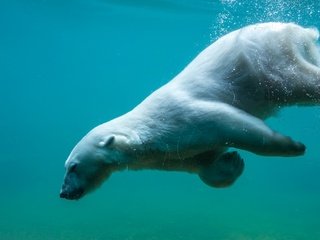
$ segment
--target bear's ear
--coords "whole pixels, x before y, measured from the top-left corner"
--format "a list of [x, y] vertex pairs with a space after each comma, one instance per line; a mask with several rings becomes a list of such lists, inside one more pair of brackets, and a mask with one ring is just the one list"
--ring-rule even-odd
[[111, 146], [114, 142], [115, 140], [115, 136], [113, 135], [109, 135], [111, 136], [106, 137], [102, 140], [99, 142], [99, 146], [102, 147], [107, 147]]

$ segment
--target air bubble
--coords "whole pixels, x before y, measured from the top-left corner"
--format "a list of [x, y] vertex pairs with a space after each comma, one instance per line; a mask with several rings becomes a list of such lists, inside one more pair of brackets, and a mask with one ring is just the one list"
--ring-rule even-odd
[[[217, 16], [212, 25], [212, 29], [211, 40], [213, 41], [225, 34], [231, 31], [250, 24], [254, 24], [260, 22], [269, 22], [273, 21], [292, 22], [306, 26], [315, 26], [319, 25], [318, 15], [320, 14], [320, 1], [309, 1], [293, 0], [289, 1], [285, 0], [220, 0], [216, 9], [223, 9], [215, 16]], [[318, 21], [315, 24], [314, 21]]]

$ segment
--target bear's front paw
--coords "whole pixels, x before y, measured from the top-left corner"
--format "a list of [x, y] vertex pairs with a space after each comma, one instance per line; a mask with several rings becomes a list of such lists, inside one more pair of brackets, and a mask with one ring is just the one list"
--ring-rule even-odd
[[303, 143], [299, 142], [294, 142], [293, 151], [295, 153], [298, 155], [303, 155], [305, 153], [306, 147]]
[[305, 153], [306, 147], [303, 143], [294, 141], [292, 138], [275, 133], [274, 136], [274, 147], [277, 152], [280, 151], [281, 151], [282, 155], [285, 156], [297, 156], [302, 155]]

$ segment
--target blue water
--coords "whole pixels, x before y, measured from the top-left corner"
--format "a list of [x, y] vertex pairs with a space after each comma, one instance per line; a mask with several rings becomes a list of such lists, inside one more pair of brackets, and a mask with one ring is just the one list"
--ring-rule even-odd
[[246, 152], [240, 152], [246, 163], [245, 172], [232, 187], [225, 189], [214, 189], [206, 186], [195, 175], [153, 171], [123, 172], [115, 174], [97, 191], [78, 201], [61, 200], [58, 196], [64, 173], [64, 162], [71, 149], [84, 134], [93, 127], [128, 111], [153, 91], [171, 79], [206, 46], [223, 34], [247, 24], [266, 21], [292, 21], [303, 25], [320, 27], [320, 1], [242, 0], [201, 1], [157, 0], [153, 1], [105, 0], [68, 0], [0, 0], [0, 7], [0, 177], [0, 240], [63, 240], [98, 240], [102, 239], [117, 240], [199, 239], [262, 240], [320, 239], [320, 150], [319, 145], [320, 125], [320, 108], [290, 108], [283, 111], [278, 116], [267, 121], [269, 126], [306, 144], [308, 148], [304, 156], [295, 158], [263, 157]]

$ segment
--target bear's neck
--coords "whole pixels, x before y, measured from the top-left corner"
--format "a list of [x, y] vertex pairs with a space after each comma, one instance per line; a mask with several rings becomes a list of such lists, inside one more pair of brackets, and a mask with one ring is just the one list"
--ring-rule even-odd
[[[164, 124], [160, 124], [161, 121], [156, 122], [155, 119], [161, 116], [155, 116], [152, 113], [139, 108], [137, 108], [109, 122], [105, 123], [102, 129], [106, 129], [106, 131], [112, 134], [125, 136], [127, 139], [124, 146], [117, 146], [122, 153], [118, 160], [119, 169], [128, 168], [137, 169], [152, 168], [154, 162], [154, 169], [159, 169], [158, 162], [159, 164], [159, 159], [174, 161], [174, 159], [186, 159], [190, 155], [177, 149], [177, 142], [173, 139], [169, 139], [168, 133], [165, 133]], [[167, 166], [161, 166], [165, 168]]]

